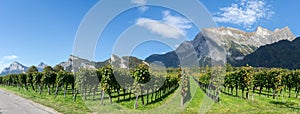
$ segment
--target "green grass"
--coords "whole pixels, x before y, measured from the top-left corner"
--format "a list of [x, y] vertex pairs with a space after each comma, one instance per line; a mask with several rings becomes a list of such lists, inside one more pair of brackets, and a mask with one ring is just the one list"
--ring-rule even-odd
[[[213, 114], [220, 113], [232, 113], [236, 114], [245, 113], [245, 114], [250, 113], [258, 113], [267, 114], [271, 113], [280, 114], [284, 114], [288, 113], [295, 114], [299, 114], [300, 112], [300, 99], [292, 98], [286, 98], [280, 97], [277, 99], [272, 99], [272, 96], [268, 97], [263, 95], [254, 94], [254, 100], [246, 100], [246, 99], [239, 97], [234, 96], [236, 95], [229, 95], [222, 93], [220, 97], [221, 99], [222, 100], [218, 103], [214, 103], [211, 107], [207, 107], [210, 109], [205, 113]], [[195, 96], [192, 100], [190, 104], [183, 113], [189, 114], [192, 113], [198, 113], [200, 110], [200, 106], [204, 104], [203, 103], [202, 101], [206, 99], [206, 96], [200, 88], [197, 89], [197, 93]], [[241, 92], [239, 91], [238, 95], [241, 95]]]
[[[92, 100], [92, 95], [88, 96], [88, 100], [83, 101], [78, 93], [78, 98], [76, 102], [74, 102], [70, 94], [65, 98], [63, 97], [62, 92], [56, 97], [53, 95], [46, 95], [46, 91], [40, 95], [30, 90], [28, 91], [24, 89], [17, 89], [17, 87], [0, 86], [0, 88], [9, 91], [36, 102], [52, 108], [62, 113], [71, 114], [82, 114], [95, 112], [98, 113], [131, 113], [129, 114], [138, 113], [174, 113], [193, 114], [201, 112], [210, 113], [208, 114], [231, 113], [237, 114], [244, 113], [261, 113], [265, 114], [266, 113], [285, 114], [287, 113], [292, 114], [296, 114], [300, 113], [300, 98], [296, 99], [293, 93], [292, 98], [287, 98], [287, 93], [283, 91], [284, 97], [278, 97], [278, 99], [272, 99], [272, 96], [268, 97], [265, 95], [254, 94], [254, 100], [247, 100], [241, 97], [241, 91], [238, 92], [239, 96], [235, 96], [235, 90], [234, 95], [226, 94], [222, 93], [220, 97], [220, 102], [214, 104], [196, 84], [195, 86], [195, 82], [190, 80], [191, 84], [192, 97], [191, 101], [186, 103], [183, 108], [180, 108], [180, 98], [181, 100], [180, 91], [180, 87], [171, 94], [166, 96], [164, 99], [161, 99], [149, 104], [142, 106], [140, 98], [139, 101], [139, 107], [136, 111], [133, 108], [135, 100], [133, 93], [131, 96], [134, 99], [127, 100], [117, 103], [117, 99], [115, 96], [113, 99], [114, 104], [109, 104], [107, 96], [105, 97], [104, 102], [105, 105], [100, 105], [100, 93], [97, 94], [94, 100]], [[126, 99], [129, 97], [129, 95], [125, 95]], [[119, 98], [123, 101], [123, 96]], [[263, 91], [264, 94], [267, 92]]]
[[[149, 95], [149, 104], [146, 104], [146, 96], [144, 96], [145, 104], [143, 107], [140, 96], [138, 102], [139, 106], [138, 109], [134, 110], [135, 98], [134, 94], [131, 94], [131, 99], [129, 99], [129, 95], [126, 95], [125, 98], [127, 100], [122, 100], [124, 99], [123, 96], [119, 99], [123, 101], [117, 103], [117, 97], [113, 98], [113, 104], [109, 104], [109, 101], [107, 95], [106, 96], [104, 99], [104, 104], [106, 105], [100, 105], [100, 95], [96, 95], [95, 100], [91, 100], [93, 96], [89, 96], [85, 103], [86, 103], [89, 108], [94, 112], [99, 113], [131, 113], [129, 114], [136, 113], [158, 113], [159, 110], [162, 113], [166, 113], [164, 112], [170, 109], [170, 107], [171, 107], [175, 109], [176, 108], [179, 106], [179, 102], [178, 104], [180, 98], [179, 95], [179, 89], [176, 89], [175, 91], [169, 94], [166, 94], [163, 98], [159, 98], [152, 102], [150, 102], [150, 97], [151, 99], [152, 94]], [[171, 110], [174, 112], [180, 112], [180, 110]], [[153, 95], [155, 96], [156, 94], [154, 93]]]
[[86, 106], [83, 100], [79, 96], [77, 100], [74, 103], [72, 95], [67, 95], [65, 99], [62, 94], [60, 94], [56, 97], [53, 95], [46, 95], [46, 92], [43, 92], [41, 95], [36, 92], [35, 92], [30, 89], [28, 91], [24, 89], [18, 89], [17, 87], [5, 86], [0, 85], [0, 88], [18, 95], [22, 97], [33, 101], [44, 105], [52, 108], [59, 112], [66, 114], [84, 114], [92, 112], [86, 107]]
[[[188, 104], [188, 102], [187, 102], [182, 109], [180, 105], [181, 93], [180, 95], [181, 90], [180, 89], [176, 89], [175, 91], [168, 95], [167, 95], [161, 99], [157, 99], [157, 100], [149, 104], [145, 104], [143, 107], [141, 101], [140, 97], [139, 99], [139, 108], [135, 110], [134, 109], [135, 98], [134, 94], [131, 94], [132, 99], [128, 100], [129, 95], [126, 95], [125, 98], [126, 100], [116, 103], [118, 98], [114, 97], [113, 100], [114, 104], [109, 104], [109, 101], [107, 95], [104, 99], [104, 105], [100, 105], [100, 94], [98, 93], [94, 99], [93, 101], [91, 95], [86, 98], [89, 99], [84, 102], [88, 105], [87, 106], [93, 111], [91, 112], [102, 113], [122, 113], [122, 114], [126, 113], [130, 114], [151, 113], [149, 114], [156, 113], [167, 113], [165, 114], [174, 113], [181, 113], [185, 108]], [[191, 96], [195, 95], [196, 89], [199, 87], [195, 86], [191, 86], [190, 91], [191, 89]], [[190, 82], [191, 80], [191, 85], [195, 85], [196, 84], [191, 77]], [[124, 100], [123, 96], [119, 98], [121, 99], [119, 100]], [[123, 94], [122, 90], [120, 94]], [[114, 93], [112, 96], [116, 96]], [[146, 98], [144, 96], [144, 98], [146, 102]]]

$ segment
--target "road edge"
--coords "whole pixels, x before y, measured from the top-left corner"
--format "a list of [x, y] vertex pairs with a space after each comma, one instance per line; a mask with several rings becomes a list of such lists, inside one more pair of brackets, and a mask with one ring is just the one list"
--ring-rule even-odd
[[18, 99], [21, 99], [28, 102], [33, 106], [45, 111], [50, 113], [53, 114], [63, 114], [59, 112], [54, 109], [43, 105], [39, 103], [33, 101], [29, 99], [22, 97], [19, 95], [11, 91], [7, 90], [3, 88], [0, 88], [0, 91], [6, 92], [4, 93], [14, 97]]

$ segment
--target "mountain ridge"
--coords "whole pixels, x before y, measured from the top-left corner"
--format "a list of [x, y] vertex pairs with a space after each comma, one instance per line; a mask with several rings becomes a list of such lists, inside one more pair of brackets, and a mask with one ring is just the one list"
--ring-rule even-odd
[[[285, 39], [291, 41], [295, 39], [295, 37], [288, 27], [286, 27], [272, 31], [261, 27], [257, 27], [256, 31], [252, 32], [245, 32], [241, 30], [235, 28], [227, 27], [228, 28], [222, 27], [217, 28], [206, 28], [202, 29], [200, 33], [191, 41], [186, 41], [181, 44], [177, 49], [166, 54], [155, 55], [151, 55], [144, 60], [150, 62], [159, 61], [165, 64], [166, 67], [178, 67], [179, 63], [187, 58], [195, 56], [197, 60], [200, 66], [206, 65], [212, 63], [212, 61], [217, 61], [219, 60], [214, 60], [213, 56], [219, 56], [219, 58], [225, 58], [225, 56], [228, 63], [234, 64], [238, 61], [242, 59], [247, 55], [255, 51], [259, 47], [267, 44], [271, 44]], [[171, 57], [170, 54], [175, 55], [180, 55], [179, 59], [172, 61], [175, 65], [169, 63], [170, 60], [164, 58], [176, 58], [176, 56]], [[222, 53], [215, 53], [219, 51], [214, 48], [219, 46], [224, 48], [225, 55], [220, 51]], [[193, 51], [186, 51], [187, 49]], [[216, 45], [212, 45], [213, 42]]]
[[[22, 73], [27, 71], [29, 67], [22, 64], [17, 61], [14, 61], [14, 62], [9, 65], [9, 66], [5, 68], [1, 71], [0, 76], [2, 76], [10, 74], [17, 74]], [[42, 72], [45, 66], [49, 66], [48, 65], [42, 62], [41, 62], [36, 66], [39, 72]]]
[[232, 65], [234, 66], [242, 66], [247, 64], [251, 66], [258, 67], [266, 67], [271, 68], [273, 67], [293, 69], [300, 69], [300, 36], [292, 41], [286, 40], [282, 40], [275, 43], [266, 45], [259, 48], [254, 52], [248, 55], [237, 64]]

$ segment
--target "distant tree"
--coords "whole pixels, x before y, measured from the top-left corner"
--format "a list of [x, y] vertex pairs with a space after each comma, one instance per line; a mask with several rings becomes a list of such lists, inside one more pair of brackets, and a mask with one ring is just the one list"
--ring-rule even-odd
[[56, 97], [58, 95], [59, 87], [63, 86], [64, 82], [65, 83], [67, 75], [68, 75], [66, 71], [65, 73], [63, 70], [61, 70], [57, 73], [56, 82], [55, 80], [56, 84], [55, 95]]
[[60, 65], [56, 65], [53, 69], [55, 72], [64, 71], [64, 67]]
[[50, 87], [52, 83], [54, 85], [55, 84], [56, 76], [55, 72], [54, 71], [51, 66], [46, 66], [43, 71], [43, 76], [41, 80], [42, 80], [42, 84], [47, 86], [48, 90], [48, 92], [49, 96], [51, 92], [50, 91]]
[[27, 85], [31, 85], [33, 92], [35, 90], [33, 82], [33, 80], [34, 76], [33, 78], [35, 72], [36, 74], [38, 71], [38, 70], [35, 66], [31, 66], [27, 71], [27, 76], [26, 81], [27, 79], [26, 83], [27, 81]]
[[288, 89], [288, 95], [289, 93], [288, 97], [290, 97], [291, 93], [291, 89], [293, 88], [295, 84], [293, 83], [295, 83], [293, 79], [293, 77], [294, 71], [287, 71], [287, 73], [286, 71], [282, 77], [282, 81], [286, 89]]
[[34, 72], [34, 78], [33, 79], [34, 85], [38, 87], [38, 91], [40, 95], [42, 91], [42, 82], [41, 82], [43, 75], [44, 74], [40, 72], [36, 72], [35, 74]]
[[295, 70], [293, 77], [293, 78], [295, 82], [296, 98], [298, 98], [299, 93], [300, 89], [300, 70]]
[[259, 87], [259, 95], [261, 95], [263, 89], [266, 85], [267, 79], [266, 81], [267, 77], [267, 74], [266, 69], [261, 69], [263, 70], [260, 70], [254, 73], [253, 79], [254, 77], [253, 83], [255, 87]]
[[35, 66], [31, 66], [27, 71], [27, 73], [33, 73], [38, 72], [38, 70]]
[[65, 82], [64, 80], [65, 84], [64, 93], [64, 97], [66, 97], [66, 93], [69, 85], [73, 86], [72, 87], [72, 93], [74, 93], [74, 88], [75, 84], [74, 80], [75, 82], [74, 75], [74, 74], [70, 72], [67, 72], [67, 76], [65, 78]]
[[270, 69], [268, 73], [268, 77], [270, 77], [269, 80], [270, 78], [270, 83], [272, 84], [268, 85], [272, 88], [273, 92], [273, 99], [275, 99], [275, 95], [277, 95], [279, 90], [280, 92], [283, 87], [282, 78], [282, 74], [281, 76], [282, 70], [280, 69], [273, 68], [271, 69]]
[[0, 77], [0, 84], [3, 84], [3, 77]]
[[22, 73], [20, 74], [18, 74], [18, 78], [19, 86], [23, 87], [23, 84], [27, 90], [26, 81], [26, 76], [27, 78], [26, 74]]

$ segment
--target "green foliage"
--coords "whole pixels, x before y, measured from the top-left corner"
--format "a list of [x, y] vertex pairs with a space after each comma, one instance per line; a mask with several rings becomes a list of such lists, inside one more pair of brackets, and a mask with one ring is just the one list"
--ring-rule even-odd
[[101, 86], [103, 91], [107, 91], [110, 92], [109, 88], [113, 87], [116, 82], [113, 72], [113, 71], [110, 65], [108, 65], [102, 68], [101, 69], [101, 77], [102, 75], [101, 82]]
[[64, 67], [63, 67], [60, 65], [56, 65], [53, 69], [55, 72], [64, 71]]
[[31, 66], [27, 71], [27, 73], [33, 73], [38, 72], [38, 70], [35, 66]]
[[139, 64], [141, 65], [138, 65], [134, 72], [134, 74], [133, 74], [135, 82], [143, 84], [149, 81], [150, 79], [149, 67], [148, 66], [144, 64]]
[[295, 40], [291, 41], [287, 40], [283, 40], [264, 46], [259, 47], [256, 51], [244, 57], [244, 59], [238, 62], [239, 63], [234, 65], [236, 66], [242, 66], [248, 64], [255, 67], [259, 67], [276, 68], [282, 68], [295, 69], [299, 69], [300, 67], [300, 65], [298, 61], [300, 61], [300, 39], [296, 38]]
[[3, 77], [0, 77], [0, 84], [3, 84]]
[[57, 73], [56, 81], [55, 81], [57, 86], [61, 86], [66, 79], [66, 78], [68, 74], [68, 73], [61, 70]]

